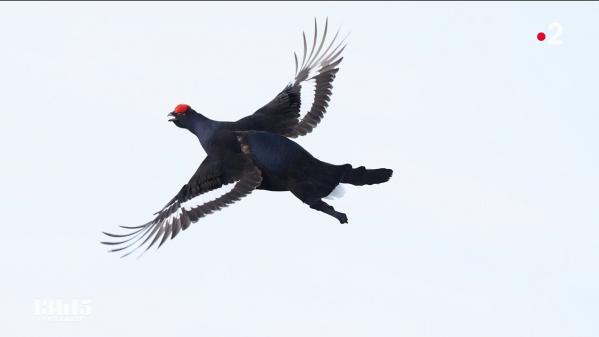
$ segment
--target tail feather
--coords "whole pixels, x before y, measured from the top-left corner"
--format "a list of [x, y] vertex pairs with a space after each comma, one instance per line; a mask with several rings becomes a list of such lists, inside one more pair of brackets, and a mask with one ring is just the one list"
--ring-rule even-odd
[[357, 168], [353, 168], [346, 173], [342, 178], [341, 182], [359, 186], [364, 185], [368, 185], [384, 183], [390, 179], [393, 173], [391, 169], [382, 168], [376, 169], [366, 169], [363, 165]]

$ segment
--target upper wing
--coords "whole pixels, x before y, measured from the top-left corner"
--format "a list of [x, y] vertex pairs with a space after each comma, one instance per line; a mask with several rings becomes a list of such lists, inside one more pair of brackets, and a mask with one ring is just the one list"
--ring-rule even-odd
[[[299, 64], [297, 54], [294, 53], [295, 61], [295, 80], [282, 90], [274, 99], [251, 115], [237, 121], [240, 130], [254, 130], [271, 132], [294, 138], [311, 132], [325, 115], [332, 92], [332, 83], [338, 71], [338, 66], [342, 60], [341, 54], [345, 47], [344, 39], [335, 45], [339, 34], [339, 30], [325, 49], [328, 27], [328, 20], [327, 18], [322, 39], [318, 43], [318, 28], [315, 20], [314, 36], [311, 48], [308, 53], [305, 33], [303, 33], [303, 54], [301, 64]], [[308, 110], [300, 115], [302, 85], [310, 81], [314, 81], [313, 101]]]
[[[113, 252], [129, 250], [122, 258], [132, 253], [152, 239], [144, 252], [154, 245], [161, 238], [158, 248], [166, 241], [168, 237], [174, 238], [180, 231], [188, 228], [190, 224], [207, 215], [231, 204], [248, 195], [261, 184], [262, 178], [260, 170], [254, 165], [246, 154], [239, 154], [224, 160], [218, 160], [209, 156], [205, 159], [188, 183], [184, 185], [174, 198], [160, 211], [153, 220], [143, 225], [135, 227], [120, 226], [133, 231], [125, 234], [119, 234], [103, 233], [111, 237], [117, 238], [117, 242], [101, 242], [104, 244], [117, 246], [109, 251]], [[234, 187], [226, 193], [212, 200], [196, 206], [186, 207], [182, 204], [201, 195], [231, 183], [235, 183]]]

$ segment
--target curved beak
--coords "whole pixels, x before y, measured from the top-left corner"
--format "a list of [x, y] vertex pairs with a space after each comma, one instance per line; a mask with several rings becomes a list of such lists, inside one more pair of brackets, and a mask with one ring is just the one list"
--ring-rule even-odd
[[175, 116], [174, 112], [169, 112], [171, 113], [167, 114], [167, 117], [169, 117], [168, 121], [171, 122], [175, 121], [176, 120], [176, 116]]

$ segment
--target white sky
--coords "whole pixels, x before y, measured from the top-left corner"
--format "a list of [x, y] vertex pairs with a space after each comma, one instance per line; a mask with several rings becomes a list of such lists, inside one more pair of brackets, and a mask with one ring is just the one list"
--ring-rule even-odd
[[[598, 149], [599, 7], [598, 3], [367, 3], [289, 4], [113, 3], [80, 4], [2, 3], [0, 9], [1, 194], [3, 242], [0, 248], [0, 336], [242, 336], [579, 337], [599, 336], [599, 280]], [[330, 217], [310, 209], [287, 193], [259, 192], [203, 221], [142, 259], [118, 259], [99, 244], [101, 231], [142, 224], [184, 184], [205, 156], [194, 137], [166, 122], [166, 115], [177, 103], [187, 103], [214, 119], [233, 120], [250, 113], [271, 99], [292, 78], [292, 51], [301, 49], [301, 29], [311, 29], [313, 18], [329, 16], [331, 27], [341, 26], [351, 34], [327, 116], [315, 132], [298, 141], [316, 156], [330, 162], [393, 168], [396, 174], [388, 184], [353, 189], [333, 205], [348, 214], [350, 224], [342, 225]], [[34, 314], [36, 300], [91, 300], [91, 313], [78, 322], [56, 322]], [[541, 44], [534, 36], [556, 20], [563, 25], [562, 45]]]

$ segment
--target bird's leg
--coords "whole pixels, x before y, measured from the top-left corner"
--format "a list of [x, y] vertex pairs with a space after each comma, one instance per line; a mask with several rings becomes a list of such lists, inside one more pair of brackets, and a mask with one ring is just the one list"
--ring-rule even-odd
[[341, 223], [347, 223], [348, 221], [346, 214], [337, 211], [330, 205], [320, 199], [315, 199], [317, 200], [312, 200], [306, 203], [311, 207], [311, 208], [325, 213], [330, 215], [334, 217]]
[[330, 205], [325, 202], [320, 198], [324, 197], [322, 193], [318, 193], [314, 188], [312, 184], [300, 184], [293, 186], [290, 190], [295, 196], [303, 202], [308, 205], [313, 209], [320, 211], [334, 217], [341, 223], [347, 223], [348, 221], [347, 217], [344, 213], [338, 212]]

